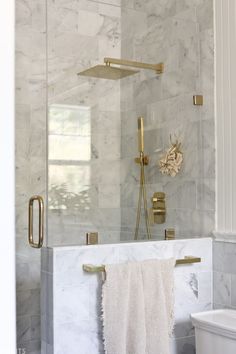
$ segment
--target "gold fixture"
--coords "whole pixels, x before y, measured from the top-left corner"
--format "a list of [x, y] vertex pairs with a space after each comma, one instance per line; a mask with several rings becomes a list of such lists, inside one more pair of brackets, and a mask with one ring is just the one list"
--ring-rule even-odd
[[139, 189], [138, 206], [137, 210], [136, 223], [134, 240], [137, 240], [138, 238], [139, 227], [141, 214], [141, 207], [142, 199], [143, 197], [144, 208], [145, 220], [146, 228], [148, 239], [151, 239], [150, 223], [149, 218], [147, 203], [146, 187], [145, 176], [145, 171], [144, 167], [148, 164], [148, 156], [145, 156], [144, 151], [144, 122], [143, 117], [139, 117], [138, 120], [138, 141], [139, 157], [135, 159], [135, 162], [138, 162], [140, 165], [140, 182]]
[[167, 228], [169, 229], [165, 229], [165, 240], [174, 240], [175, 238], [175, 229], [173, 228]]
[[202, 107], [203, 103], [203, 95], [194, 95], [193, 98], [193, 104], [196, 105], [201, 105]]
[[[149, 163], [149, 157], [148, 156], [144, 156], [142, 157], [144, 165], [147, 166]], [[141, 161], [140, 157], [136, 157], [138, 158], [134, 158], [136, 159], [134, 160], [136, 164], [140, 164], [141, 162]]]
[[90, 232], [92, 233], [87, 233], [86, 236], [86, 243], [87, 245], [91, 245], [98, 244], [98, 233], [96, 232]]
[[[180, 265], [189, 264], [199, 263], [201, 262], [201, 258], [199, 257], [190, 256], [186, 256], [182, 259], [177, 259], [175, 264], [176, 266]], [[90, 264], [83, 264], [83, 270], [86, 272], [92, 273], [105, 272], [106, 270], [105, 265], [100, 265], [98, 266]]]
[[164, 72], [164, 64], [162, 63], [155, 64], [151, 64], [140, 62], [128, 60], [118, 59], [112, 58], [106, 57], [108, 58], [104, 58], [104, 63], [107, 65], [115, 64], [118, 65], [134, 67], [142, 69], [154, 70], [158, 74], [160, 74]]
[[138, 120], [138, 148], [140, 155], [139, 157], [135, 158], [135, 162], [138, 164], [142, 164], [147, 165], [149, 164], [149, 157], [144, 155], [144, 122], [143, 117], [139, 117]]
[[124, 66], [128, 66], [136, 68], [154, 70], [158, 75], [164, 72], [164, 63], [155, 64], [151, 64], [133, 61], [129, 60], [125, 60], [113, 58], [104, 58], [104, 65], [97, 65], [82, 72], [78, 73], [78, 75], [99, 78], [115, 80], [121, 79], [128, 76], [138, 73], [140, 71], [123, 68], [111, 66], [111, 64]]
[[139, 153], [144, 152], [144, 124], [143, 117], [139, 117], [138, 120], [138, 143]]
[[153, 207], [152, 208], [153, 218], [154, 223], [158, 224], [162, 224], [165, 223], [166, 217], [165, 195], [165, 193], [161, 192], [160, 192], [156, 192], [153, 196], [151, 200], [152, 200]]
[[[44, 236], [44, 202], [42, 197], [38, 195], [37, 195], [30, 197], [29, 203], [29, 207], [28, 211], [29, 213], [28, 236], [28, 240], [31, 247], [36, 248], [40, 248], [43, 246]], [[33, 221], [33, 207], [34, 201], [38, 201], [39, 213], [39, 235], [38, 242], [34, 241]]]
[[116, 67], [112, 67], [108, 65], [97, 65], [84, 71], [78, 74], [78, 75], [104, 79], [114, 80], [118, 80], [134, 74], [138, 73], [138, 71], [136, 71], [128, 69], [123, 69]]

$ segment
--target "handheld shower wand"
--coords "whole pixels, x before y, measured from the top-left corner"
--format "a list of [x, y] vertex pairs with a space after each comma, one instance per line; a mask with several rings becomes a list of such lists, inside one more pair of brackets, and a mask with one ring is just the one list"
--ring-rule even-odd
[[143, 198], [144, 208], [145, 218], [146, 228], [148, 239], [151, 239], [151, 235], [149, 217], [148, 213], [147, 200], [146, 190], [145, 173], [145, 168], [144, 170], [145, 165], [148, 165], [148, 157], [144, 155], [144, 122], [143, 117], [139, 117], [138, 120], [138, 140], [139, 158], [136, 158], [135, 161], [140, 164], [140, 180], [139, 193], [138, 204], [136, 222], [135, 235], [134, 239], [137, 240], [138, 238], [139, 227], [140, 223], [142, 198]]

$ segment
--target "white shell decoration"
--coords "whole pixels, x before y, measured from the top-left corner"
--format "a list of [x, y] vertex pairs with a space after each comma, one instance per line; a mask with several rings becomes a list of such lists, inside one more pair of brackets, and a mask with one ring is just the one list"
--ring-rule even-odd
[[175, 177], [180, 170], [183, 160], [183, 154], [180, 149], [181, 143], [179, 143], [177, 139], [176, 141], [177, 142], [173, 144], [170, 136], [170, 140], [172, 145], [161, 158], [159, 161], [159, 165], [161, 173], [164, 175], [168, 175], [172, 177]]

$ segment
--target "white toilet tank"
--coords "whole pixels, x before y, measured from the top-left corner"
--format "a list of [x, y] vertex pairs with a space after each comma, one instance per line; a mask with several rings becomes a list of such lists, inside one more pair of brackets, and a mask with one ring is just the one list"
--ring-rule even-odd
[[195, 328], [196, 342], [196, 354], [236, 354], [236, 311], [232, 310], [224, 309], [226, 310], [216, 310], [194, 314], [191, 315], [192, 322]]

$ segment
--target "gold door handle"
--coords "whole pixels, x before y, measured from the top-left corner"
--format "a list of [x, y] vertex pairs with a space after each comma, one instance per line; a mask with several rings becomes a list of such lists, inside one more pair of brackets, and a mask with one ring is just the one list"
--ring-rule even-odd
[[[37, 195], [30, 197], [29, 204], [29, 208], [28, 210], [29, 214], [29, 218], [28, 223], [29, 221], [28, 228], [28, 240], [31, 247], [36, 248], [40, 248], [43, 246], [44, 236], [44, 202], [42, 197]], [[39, 213], [39, 227], [38, 234], [39, 232], [38, 242], [34, 242], [34, 235], [33, 216], [33, 209], [34, 201], [38, 201]]]

